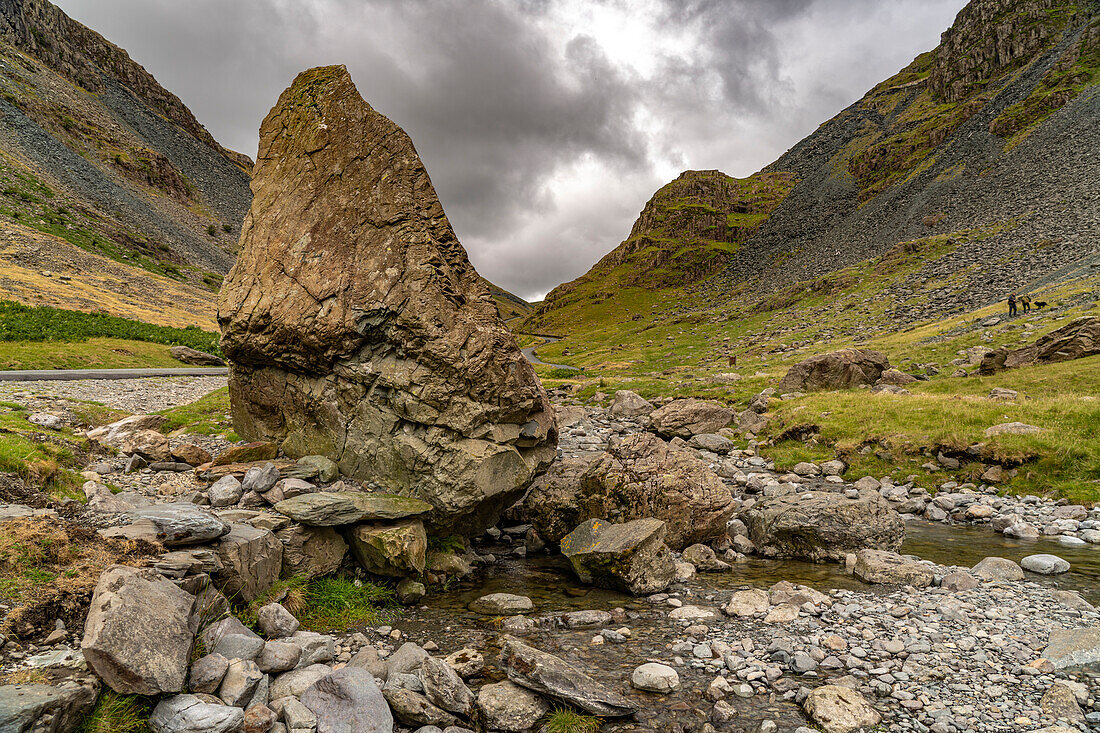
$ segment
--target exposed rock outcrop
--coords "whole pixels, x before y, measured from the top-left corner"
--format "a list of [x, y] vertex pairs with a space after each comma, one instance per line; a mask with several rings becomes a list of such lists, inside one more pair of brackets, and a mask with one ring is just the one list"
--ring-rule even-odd
[[978, 371], [982, 375], [990, 375], [1002, 370], [1035, 364], [1056, 363], [1100, 354], [1100, 317], [1083, 317], [1075, 320], [1041, 337], [1032, 344], [1016, 349], [1001, 347], [983, 356]]
[[890, 367], [887, 357], [880, 352], [871, 350], [851, 348], [813, 356], [792, 366], [776, 388], [780, 393], [801, 392], [854, 388], [863, 385], [874, 385]]
[[428, 521], [434, 528], [471, 534], [487, 528], [553, 459], [557, 435], [553, 414], [540, 383], [497, 314], [492, 298], [453, 232], [409, 136], [361, 99], [345, 68], [333, 66], [304, 71], [282, 95], [261, 126], [259, 156], [252, 181], [254, 201], [241, 233], [242, 252], [223, 288], [219, 308], [223, 350], [230, 362], [230, 391], [234, 424], [243, 437], [277, 441], [288, 455], [322, 454], [336, 460], [342, 472], [430, 502], [435, 508]]
[[649, 432], [629, 436], [594, 459], [566, 459], [555, 464], [548, 473], [537, 480], [524, 502], [526, 513], [543, 540], [557, 542], [584, 520], [596, 518], [617, 522], [646, 518], [660, 519], [667, 525], [667, 544], [674, 550], [721, 536], [734, 511], [733, 497], [721, 479], [689, 450], [679, 450]]

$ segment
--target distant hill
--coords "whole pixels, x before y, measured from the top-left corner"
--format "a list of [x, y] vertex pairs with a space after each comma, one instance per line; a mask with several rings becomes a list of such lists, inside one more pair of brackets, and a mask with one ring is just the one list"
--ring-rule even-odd
[[1008, 292], [1084, 275], [1100, 265], [1100, 104], [1100, 25], [1097, 2], [1069, 3], [1050, 0], [972, 0], [943, 35], [940, 45], [874, 88], [760, 172], [742, 180], [714, 171], [687, 171], [657, 192], [644, 208], [629, 237], [580, 278], [554, 289], [526, 325], [567, 332], [577, 321], [577, 309], [612, 298], [627, 286], [650, 291], [687, 286], [702, 303], [733, 299], [763, 309], [790, 302], [799, 292], [841, 290], [856, 286], [829, 275], [902, 248], [922, 265], [872, 297], [889, 299], [891, 320], [901, 323], [966, 311], [1004, 297]]

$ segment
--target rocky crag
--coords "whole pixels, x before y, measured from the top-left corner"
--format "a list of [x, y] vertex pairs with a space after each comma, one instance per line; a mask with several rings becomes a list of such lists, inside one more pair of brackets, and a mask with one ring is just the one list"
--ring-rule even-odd
[[249, 204], [250, 158], [221, 147], [186, 107], [122, 50], [45, 0], [9, 0], [0, 4], [0, 148], [1, 216], [92, 251], [196, 286], [215, 289], [232, 263], [240, 224]]
[[558, 431], [539, 381], [498, 316], [492, 298], [454, 234], [410, 138], [397, 126], [363, 101], [344, 67], [325, 67], [303, 72], [282, 95], [261, 126], [260, 152], [253, 179], [253, 202], [242, 231], [242, 252], [224, 286], [219, 305], [223, 351], [231, 362], [230, 390], [235, 425], [242, 436], [276, 441], [292, 456], [319, 454], [332, 457], [346, 475], [370, 480], [429, 501], [435, 508], [434, 526], [472, 533], [492, 522], [552, 460]]
[[903, 322], [958, 312], [990, 303], [1014, 290], [1086, 274], [1100, 263], [1094, 242], [1100, 233], [1100, 200], [1093, 182], [1100, 176], [1100, 128], [1094, 123], [1100, 114], [1100, 27], [1096, 3], [1068, 3], [1051, 0], [975, 0], [963, 9], [936, 49], [922, 55], [827, 122], [760, 173], [738, 181], [715, 171], [688, 171], [659, 191], [643, 210], [628, 239], [583, 276], [552, 291], [538, 313], [545, 315], [587, 298], [599, 301], [626, 285], [656, 288], [692, 283], [720, 270], [699, 287], [700, 299], [721, 301], [733, 296], [768, 307], [768, 296], [780, 290], [811, 287], [834, 272], [884, 255], [904, 243], [936, 241], [919, 271], [890, 286], [882, 296], [896, 304], [890, 316]]

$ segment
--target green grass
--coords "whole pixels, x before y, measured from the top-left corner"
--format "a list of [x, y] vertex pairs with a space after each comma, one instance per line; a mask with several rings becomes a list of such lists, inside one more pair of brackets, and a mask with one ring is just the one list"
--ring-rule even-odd
[[[82, 501], [86, 500], [80, 488], [83, 481], [73, 469], [77, 468], [73, 451], [65, 446], [68, 436], [64, 431], [56, 431], [29, 424], [26, 419], [27, 412], [19, 406], [8, 403], [0, 403], [0, 472], [15, 473], [29, 483], [42, 489], [56, 498], [72, 498]], [[56, 438], [56, 442], [44, 442], [32, 438], [31, 434], [47, 434]]]
[[[948, 378], [910, 385], [911, 395], [870, 395], [860, 390], [813, 394], [776, 404], [767, 435], [773, 437], [797, 425], [816, 425], [820, 431], [819, 445], [808, 446], [790, 439], [763, 450], [783, 470], [802, 460], [820, 461], [840, 456], [850, 463], [848, 477], [894, 473], [897, 479], [912, 474], [925, 477], [921, 483], [935, 485], [948, 480], [977, 481], [986, 464], [996, 462], [1018, 466], [1019, 475], [1000, 486], [1009, 493], [1062, 496], [1080, 504], [1100, 501], [1100, 388], [1100, 356], [1075, 361], [1010, 370], [988, 377]], [[966, 461], [958, 470], [929, 474], [919, 466], [934, 459], [941, 450], [952, 456], [979, 442], [985, 446], [981, 460]], [[985, 437], [984, 430], [995, 424], [1018, 421], [1044, 428], [1038, 435]], [[1011, 402], [992, 401], [986, 397], [994, 386], [1018, 390], [1021, 399]], [[860, 453], [866, 445], [872, 452]]]
[[550, 733], [595, 733], [600, 729], [601, 721], [598, 717], [581, 714], [572, 709], [558, 706], [546, 717], [546, 730]]
[[284, 595], [281, 602], [300, 622], [303, 629], [321, 632], [342, 631], [358, 626], [377, 624], [390, 616], [394, 593], [390, 587], [362, 581], [358, 586], [352, 579], [336, 577], [323, 577], [310, 580], [297, 576], [279, 581], [259, 598], [242, 608], [239, 615], [243, 623], [255, 626], [259, 608]]
[[233, 430], [230, 414], [228, 387], [213, 391], [194, 402], [163, 410], [158, 413], [167, 417], [167, 421], [160, 430], [167, 434], [181, 430], [190, 434], [213, 435], [225, 434], [228, 440], [235, 442], [240, 439]]
[[131, 368], [180, 367], [182, 363], [171, 357], [169, 346], [141, 341], [97, 337], [76, 341], [6, 341], [0, 348], [0, 369], [7, 370], [117, 368]]
[[107, 688], [100, 696], [93, 711], [85, 718], [78, 729], [78, 733], [138, 733], [147, 730], [147, 722], [152, 706], [148, 698], [135, 695], [122, 695]]
[[218, 334], [206, 331], [193, 326], [178, 328], [148, 324], [140, 321], [99, 313], [88, 313], [45, 306], [29, 306], [12, 301], [0, 300], [0, 342], [75, 342], [100, 337], [146, 342], [167, 345], [181, 345], [219, 355]]

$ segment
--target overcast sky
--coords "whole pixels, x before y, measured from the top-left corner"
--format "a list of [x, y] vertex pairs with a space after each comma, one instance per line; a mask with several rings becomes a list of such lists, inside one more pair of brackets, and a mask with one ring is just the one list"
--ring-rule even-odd
[[966, 0], [185, 0], [53, 0], [69, 14], [124, 48], [168, 89], [179, 96], [222, 144], [255, 157], [259, 123], [298, 71], [317, 65], [345, 63], [365, 100], [410, 133], [458, 235], [481, 274], [521, 296], [536, 300], [555, 285], [580, 275], [627, 236], [633, 220], [654, 191], [684, 169], [720, 169], [735, 177], [754, 173], [921, 52], [933, 48]]

